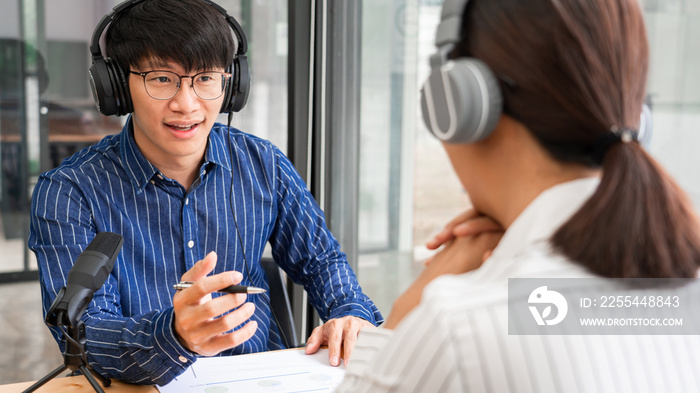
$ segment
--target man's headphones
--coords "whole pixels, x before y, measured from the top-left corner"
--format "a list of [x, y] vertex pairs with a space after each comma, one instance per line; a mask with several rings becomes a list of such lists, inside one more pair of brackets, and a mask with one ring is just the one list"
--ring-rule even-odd
[[[89, 78], [97, 108], [104, 115], [123, 115], [133, 112], [133, 105], [130, 95], [128, 81], [123, 70], [110, 58], [104, 59], [99, 43], [100, 39], [107, 27], [119, 13], [147, 0], [129, 0], [116, 5], [111, 12], [103, 17], [97, 26], [93, 34], [90, 49], [92, 57], [92, 64], [89, 70]], [[251, 77], [246, 55], [247, 49], [247, 39], [239, 23], [227, 13], [225, 9], [209, 0], [202, 0], [223, 15], [236, 36], [238, 43], [237, 51], [230, 66], [225, 71], [232, 74], [231, 80], [227, 84], [223, 94], [224, 98], [220, 113], [238, 112], [245, 106], [249, 94]]]
[[[460, 34], [462, 15], [469, 0], [445, 0], [442, 7], [441, 21], [437, 29], [435, 42], [438, 50], [430, 58], [431, 73], [421, 89], [421, 104], [424, 122], [429, 130], [440, 140], [447, 143], [473, 143], [487, 138], [495, 127], [502, 113], [503, 100], [497, 78], [487, 65], [478, 59], [466, 57], [451, 60], [447, 57], [460, 40]], [[642, 145], [647, 144], [652, 132], [651, 112], [648, 105], [644, 104], [641, 113], [639, 140]]]

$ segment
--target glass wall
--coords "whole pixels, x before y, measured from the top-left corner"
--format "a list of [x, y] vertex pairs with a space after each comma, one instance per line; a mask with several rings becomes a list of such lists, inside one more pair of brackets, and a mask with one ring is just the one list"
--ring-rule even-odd
[[653, 106], [654, 131], [649, 150], [666, 168], [689, 194], [697, 209], [700, 205], [700, 180], [697, 169], [700, 164], [700, 70], [700, 0], [643, 0], [651, 54], [650, 74], [648, 90]]
[[468, 199], [462, 190], [440, 144], [428, 134], [420, 116], [419, 90], [429, 71], [427, 58], [434, 52], [434, 32], [439, 22], [441, 1], [395, 0], [378, 2], [364, 0], [362, 14], [362, 55], [359, 217], [359, 255], [358, 266], [361, 285], [386, 315], [390, 311], [392, 302], [408, 285], [422, 268], [422, 262], [430, 253], [424, 246], [426, 240], [447, 221], [469, 205]]
[[20, 9], [17, 3], [9, 0], [2, 0], [1, 4], [5, 17], [0, 26], [0, 222], [0, 242], [4, 257], [1, 270], [21, 270], [25, 259], [22, 241], [24, 234], [24, 226], [23, 217], [26, 212], [26, 191], [27, 165], [19, 165], [26, 162], [26, 140], [19, 131], [23, 127], [24, 117], [19, 109], [25, 97], [23, 79], [20, 75], [24, 69], [23, 62], [24, 45], [21, 45], [20, 18]]
[[0, 181], [0, 241], [3, 251], [0, 267], [1, 272], [16, 272], [36, 269], [32, 257], [26, 249], [26, 236], [28, 232], [28, 207], [32, 188], [39, 174], [58, 165], [63, 159], [81, 149], [98, 141], [105, 135], [117, 132], [121, 129], [121, 119], [101, 117], [93, 104], [86, 77], [89, 64], [88, 39], [99, 16], [116, 2], [93, 2], [75, 1], [55, 2], [39, 0], [23, 1], [3, 0], [3, 12], [0, 16], [0, 101], [0, 159], [2, 166]]
[[[359, 221], [359, 276], [361, 285], [386, 315], [395, 299], [422, 269], [422, 263], [431, 253], [424, 246], [426, 240], [454, 216], [469, 206], [469, 198], [461, 187], [440, 145], [425, 129], [418, 104], [419, 90], [429, 71], [428, 58], [434, 51], [435, 28], [439, 22], [442, 0], [397, 0], [373, 1], [367, 0], [362, 3], [362, 41]], [[651, 70], [648, 89], [653, 105], [654, 130], [649, 150], [669, 171], [690, 195], [696, 206], [700, 206], [700, 182], [696, 168], [700, 167], [700, 71], [700, 23], [700, 0], [643, 0], [651, 51]]]
[[[95, 26], [120, 0], [0, 0], [0, 128], [0, 266], [0, 274], [8, 280], [18, 277], [15, 273], [36, 271], [36, 264], [26, 246], [29, 200], [33, 186], [39, 174], [60, 164], [63, 159], [111, 134], [119, 132], [127, 117], [105, 117], [96, 110], [89, 87], [87, 76], [91, 61], [88, 46]], [[275, 0], [228, 0], [218, 2], [241, 23], [248, 36], [249, 49], [248, 56], [253, 76], [252, 89], [247, 106], [241, 113], [234, 115], [232, 126], [272, 141], [284, 151], [287, 143], [287, 3]], [[218, 119], [225, 122], [225, 115]]]
[[[287, 58], [288, 54], [287, 25], [288, 1], [270, 0], [218, 0], [217, 2], [239, 21], [247, 36], [248, 42], [248, 57], [252, 78], [252, 88], [247, 105], [240, 113], [234, 114], [232, 125], [240, 130], [272, 141], [276, 146], [285, 151], [287, 144]], [[225, 122], [224, 116], [219, 120]]]

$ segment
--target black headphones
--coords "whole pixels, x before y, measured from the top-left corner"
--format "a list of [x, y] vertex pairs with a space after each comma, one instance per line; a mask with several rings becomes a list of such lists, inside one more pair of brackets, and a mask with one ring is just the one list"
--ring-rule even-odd
[[[424, 122], [431, 133], [444, 142], [451, 143], [473, 143], [487, 138], [495, 128], [502, 112], [503, 99], [496, 76], [485, 63], [475, 58], [465, 57], [449, 60], [448, 55], [460, 40], [460, 34], [462, 15], [469, 0], [445, 0], [442, 6], [440, 23], [437, 29], [435, 43], [438, 51], [430, 57], [431, 73], [421, 89], [421, 105]], [[639, 140], [642, 145], [647, 145], [652, 133], [652, 121], [650, 107], [645, 103], [642, 108], [639, 135]]]
[[[130, 96], [128, 80], [118, 64], [110, 58], [104, 59], [99, 43], [100, 39], [107, 27], [119, 13], [147, 0], [127, 0], [114, 7], [110, 13], [104, 16], [98, 24], [93, 34], [90, 49], [92, 57], [92, 64], [89, 70], [89, 78], [95, 102], [99, 111], [106, 116], [113, 115], [121, 116], [133, 112], [133, 104]], [[224, 99], [219, 113], [238, 112], [244, 107], [248, 99], [251, 77], [246, 55], [247, 49], [247, 39], [239, 23], [227, 13], [225, 9], [209, 0], [201, 0], [213, 7], [223, 15], [236, 36], [238, 43], [238, 48], [231, 65], [225, 70], [233, 75], [227, 84], [224, 93]]]

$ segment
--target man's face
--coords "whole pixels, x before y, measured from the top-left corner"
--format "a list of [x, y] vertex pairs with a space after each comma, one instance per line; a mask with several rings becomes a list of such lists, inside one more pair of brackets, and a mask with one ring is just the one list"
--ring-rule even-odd
[[[199, 165], [205, 153], [209, 133], [219, 113], [224, 96], [211, 100], [206, 100], [197, 96], [193, 90], [191, 78], [183, 78], [178, 92], [171, 99], [161, 100], [152, 98], [145, 89], [143, 76], [129, 74], [129, 86], [134, 109], [133, 116], [134, 136], [137, 144], [145, 157], [157, 167], [162, 168], [173, 165], [186, 166]], [[139, 65], [139, 69], [131, 69], [137, 72], [146, 72], [156, 70], [170, 71], [180, 75], [193, 75], [204, 70], [197, 70], [187, 73], [183, 67], [172, 62], [158, 63], [144, 61]], [[222, 69], [205, 71], [223, 71]]]

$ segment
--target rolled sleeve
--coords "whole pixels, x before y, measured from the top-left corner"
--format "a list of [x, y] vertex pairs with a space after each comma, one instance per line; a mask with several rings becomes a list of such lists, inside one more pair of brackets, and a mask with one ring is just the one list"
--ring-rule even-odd
[[304, 286], [314, 307], [323, 321], [344, 316], [357, 316], [377, 325], [383, 322], [381, 314], [375, 304], [363, 293], [356, 276], [347, 261], [345, 254], [340, 251], [340, 245], [327, 227], [323, 213], [304, 183], [289, 161], [281, 152], [277, 152], [275, 177], [279, 209], [277, 223], [270, 239], [273, 255], [278, 264], [284, 269], [294, 282]]
[[[116, 275], [113, 271], [102, 287], [96, 292], [81, 318], [85, 327], [86, 348], [89, 365], [100, 374], [132, 383], [147, 384], [165, 384], [181, 373], [196, 360], [196, 356], [181, 346], [172, 329], [173, 315], [172, 307], [127, 317], [122, 314], [121, 299]], [[95, 235], [96, 231], [90, 219], [94, 211], [73, 181], [64, 177], [59, 172], [49, 176], [45, 175], [40, 178], [32, 198], [32, 225], [28, 245], [35, 253], [39, 267], [43, 312], [47, 312], [62, 287], [66, 285], [67, 275], [76, 259]], [[66, 346], [66, 341], [58, 327], [49, 327], [62, 352]]]

